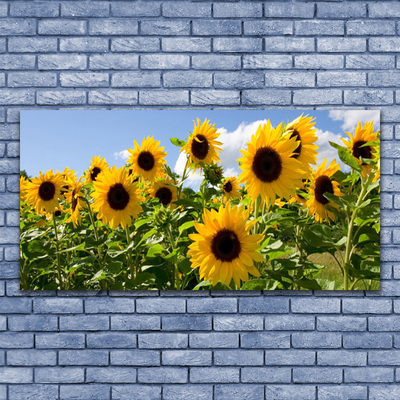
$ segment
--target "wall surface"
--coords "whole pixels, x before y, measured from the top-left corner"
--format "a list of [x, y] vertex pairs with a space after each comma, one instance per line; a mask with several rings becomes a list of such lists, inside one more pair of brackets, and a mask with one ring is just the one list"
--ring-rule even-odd
[[[400, 229], [400, 69], [400, 1], [213, 1], [49, 1], [0, 1], [0, 399], [143, 399], [230, 399], [336, 399], [400, 399]], [[72, 292], [19, 292], [19, 109], [70, 108], [166, 108], [366, 108], [381, 109], [382, 133], [382, 290], [378, 292], [291, 292], [198, 293]]]

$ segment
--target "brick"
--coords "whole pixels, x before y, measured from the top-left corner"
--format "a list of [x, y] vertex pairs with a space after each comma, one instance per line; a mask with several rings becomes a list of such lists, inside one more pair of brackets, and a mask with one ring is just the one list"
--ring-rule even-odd
[[243, 68], [246, 69], [291, 69], [293, 64], [291, 55], [243, 55]]
[[71, 90], [71, 91], [66, 90], [60, 91], [62, 90], [52, 91], [48, 90], [46, 91], [42, 91], [37, 93], [36, 100], [37, 104], [42, 105], [69, 105], [86, 104], [86, 92], [84, 91]]
[[340, 386], [336, 385], [330, 386], [326, 386], [318, 385], [318, 398], [321, 400], [350, 400], [354, 399], [367, 400], [367, 390], [368, 390], [366, 386], [346, 385]]
[[366, 39], [362, 38], [317, 38], [317, 52], [336, 53], [341, 53], [345, 52], [347, 53], [352, 52], [357, 53], [361, 53], [366, 51]]
[[8, 75], [8, 86], [11, 87], [57, 87], [57, 78], [56, 74], [52, 73], [40, 72], [10, 72]]
[[214, 352], [214, 364], [222, 366], [231, 366], [254, 365], [264, 365], [264, 355], [263, 351], [259, 350], [218, 350]]
[[111, 4], [111, 15], [117, 17], [152, 17], [160, 15], [160, 3], [143, 3], [115, 3]]
[[15, 17], [55, 17], [59, 16], [59, 6], [57, 3], [41, 2], [30, 3], [20, 2], [14, 2], [10, 4], [10, 16]]
[[398, 86], [400, 83], [400, 71], [373, 71], [368, 74], [368, 82], [369, 86], [376, 87], [385, 87]]
[[139, 348], [155, 349], [168, 348], [186, 348], [188, 344], [188, 334], [172, 333], [150, 333], [148, 334], [139, 334], [138, 337]]
[[394, 373], [393, 369], [389, 368], [372, 367], [366, 367], [362, 368], [346, 368], [344, 371], [344, 378], [345, 382], [367, 383], [390, 382], [394, 382]]
[[[166, 91], [147, 91], [141, 90], [139, 93], [139, 104], [144, 105], [189, 105], [189, 95], [188, 91], [184, 90]], [[169, 313], [179, 313], [181, 309], [181, 305], [179, 302], [177, 307], [170, 310], [170, 306], [168, 306], [159, 311], [161, 314], [162, 312]], [[151, 311], [145, 311], [147, 307], [143, 306], [142, 312], [153, 312]], [[151, 308], [157, 309], [157, 306], [153, 305], [152, 304]], [[184, 300], [182, 299], [170, 299], [173, 300]], [[156, 300], [155, 298], [150, 300]], [[162, 301], [163, 299], [159, 299]]]
[[392, 303], [390, 300], [380, 299], [343, 299], [342, 302], [343, 313], [366, 314], [390, 314], [392, 311]]
[[58, 321], [56, 316], [46, 316], [28, 315], [23, 316], [8, 316], [8, 329], [11, 331], [56, 331], [58, 328]]
[[57, 52], [57, 38], [37, 37], [10, 37], [8, 40], [8, 46], [9, 52], [14, 53], [38, 53]]
[[185, 366], [206, 366], [212, 364], [212, 351], [190, 350], [168, 350], [162, 352], [162, 364], [174, 366], [178, 365]]
[[178, 35], [189, 35], [190, 31], [190, 21], [181, 21], [177, 20], [173, 21], [166, 20], [154, 21], [143, 20], [141, 23], [141, 29], [140, 33], [143, 35], [169, 36]]
[[158, 52], [160, 49], [160, 41], [158, 38], [146, 37], [129, 37], [125, 38], [116, 38], [111, 39], [111, 51], [116, 52]]
[[296, 55], [294, 61], [295, 67], [302, 69], [339, 69], [343, 68], [344, 64], [344, 55], [323, 55], [317, 54], [319, 55]]
[[258, 72], [220, 72], [214, 74], [214, 84], [215, 88], [225, 88], [230, 89], [237, 88], [235, 89], [252, 88], [260, 88], [264, 86], [264, 77], [262, 73], [257, 71]]
[[[400, 4], [393, 2], [383, 3], [379, 2], [381, 3], [371, 3], [369, 6], [369, 17], [372, 18], [389, 18], [393, 19], [395, 17], [400, 17]], [[383, 22], [386, 23], [387, 21]]]
[[320, 331], [365, 331], [367, 327], [367, 321], [365, 317], [335, 316], [317, 316], [317, 329]]
[[213, 14], [214, 18], [238, 18], [249, 17], [256, 18], [262, 17], [262, 4], [256, 3], [236, 3], [229, 4], [229, 7], [222, 3], [214, 3]]
[[370, 331], [399, 331], [400, 329], [400, 316], [385, 316], [381, 317], [370, 317], [368, 321], [368, 326]]
[[191, 104], [194, 105], [240, 105], [240, 93], [232, 91], [225, 90], [227, 91], [221, 90], [191, 90]]
[[112, 387], [112, 398], [122, 400], [122, 399], [127, 400], [140, 400], [144, 398], [151, 400], [161, 400], [161, 387], [153, 385], [150, 386], [146, 385], [140, 385], [137, 384], [133, 385], [120, 385]]
[[295, 348], [341, 348], [341, 334], [337, 333], [315, 332], [309, 332], [305, 333], [292, 333], [292, 346]]
[[12, 350], [7, 352], [7, 364], [11, 366], [55, 366], [57, 359], [57, 355], [56, 351], [50, 350], [25, 350]]
[[146, 369], [138, 368], [138, 382], [143, 383], [188, 383], [188, 372], [187, 368], [163, 367], [153, 368], [155, 367], [151, 367]]
[[369, 390], [369, 399], [372, 400], [385, 400], [390, 398], [392, 399], [396, 398], [400, 396], [400, 386], [396, 386], [390, 385], [391, 386], [378, 385], [376, 386], [372, 384]]
[[372, 52], [397, 52], [400, 46], [400, 38], [392, 37], [378, 38], [380, 37], [369, 38], [369, 50]]
[[163, 52], [175, 52], [180, 53], [184, 48], [186, 52], [201, 52], [199, 53], [207, 52], [211, 52], [211, 39], [207, 38], [163, 38], [161, 46]]
[[264, 16], [270, 18], [314, 18], [314, 4], [308, 3], [301, 3], [295, 4], [280, 2], [267, 2], [264, 6]]
[[[161, 83], [161, 74], [158, 72], [131, 71], [129, 72], [118, 72], [113, 74], [111, 78], [111, 85], [114, 87], [159, 87]], [[165, 78], [164, 81], [165, 84]]]
[[364, 349], [383, 348], [392, 348], [392, 338], [390, 334], [386, 333], [367, 333], [347, 334], [343, 335], [343, 347], [346, 348]]
[[342, 370], [339, 368], [328, 368], [330, 367], [322, 368], [313, 368], [305, 367], [307, 368], [298, 367], [293, 369], [293, 382], [296, 383], [342, 383]]
[[107, 298], [103, 299], [99, 298], [94, 298], [90, 299], [85, 299], [85, 312], [88, 313], [133, 313], [135, 310], [135, 299], [124, 299], [112, 298], [114, 299]]
[[303, 400], [314, 400], [316, 397], [316, 390], [315, 386], [306, 386], [308, 385], [267, 385], [265, 389], [265, 394], [267, 399], [291, 400], [297, 397]]
[[100, 332], [98, 333], [91, 333], [87, 334], [87, 347], [90, 348], [136, 348], [137, 336], [135, 333], [115, 332]]
[[83, 303], [81, 299], [50, 298], [48, 299], [41, 298], [37, 298], [33, 300], [33, 309], [35, 313], [42, 314], [60, 314], [79, 313], [83, 313]]
[[320, 35], [331, 36], [344, 35], [344, 21], [336, 21], [314, 20], [305, 21], [295, 21], [295, 31], [296, 35], [305, 36], [313, 36]]
[[124, 350], [112, 350], [110, 353], [110, 361], [111, 365], [117, 365], [140, 366], [160, 366], [160, 355], [158, 351], [148, 350]]
[[272, 298], [261, 297], [257, 298], [239, 298], [239, 312], [242, 313], [285, 313], [289, 312], [289, 299], [276, 297]]
[[365, 90], [344, 90], [344, 100], [345, 104], [352, 105], [358, 105], [362, 104], [371, 105], [386, 105], [393, 104], [393, 92], [390, 90], [363, 89]]
[[[165, 72], [163, 75], [163, 81], [164, 87], [180, 88], [191, 87], [212, 87], [212, 74], [208, 72], [194, 71], [190, 71], [184, 71], [174, 72], [176, 71]], [[156, 86], [160, 86], [160, 79], [158, 75], [158, 81]]]
[[24, 348], [32, 348], [34, 343], [34, 338], [32, 333], [16, 333], [4, 332], [0, 332], [0, 341], [2, 349], [13, 348], [19, 349]]
[[93, 52], [108, 52], [108, 39], [93, 37], [95, 38], [60, 38], [60, 51], [65, 52], [84, 52], [88, 53]]
[[[104, 73], [88, 72], [89, 73], [82, 72], [76, 73], [72, 72], [70, 73], [60, 73], [60, 83], [62, 87], [107, 87], [109, 84], [109, 77], [108, 73]], [[39, 73], [42, 75], [45, 73]]]
[[35, 55], [23, 55], [7, 54], [5, 55], [0, 55], [0, 70], [14, 70], [14, 69], [18, 70], [22, 69], [26, 70], [33, 69], [35, 65]]
[[262, 38], [213, 38], [213, 48], [214, 52], [232, 52], [236, 53], [241, 52], [245, 53], [262, 52]]
[[289, 105], [291, 102], [291, 92], [288, 90], [275, 90], [255, 89], [253, 90], [244, 90], [242, 93], [242, 104], [247, 105]]
[[241, 21], [231, 20], [205, 20], [196, 20], [192, 21], [192, 25], [193, 35], [200, 36], [226, 36], [224, 35], [232, 36], [241, 35], [242, 30], [242, 26]]
[[138, 94], [136, 91], [128, 90], [113, 90], [109, 89], [107, 90], [93, 90], [89, 92], [88, 103], [93, 104], [107, 105], [112, 104], [119, 105], [117, 104], [132, 105], [136, 105], [138, 102]]
[[213, 396], [213, 390], [212, 386], [206, 385], [189, 385], [187, 384], [183, 386], [181, 385], [165, 385], [163, 388], [163, 400], [185, 400], [188, 398], [194, 398], [197, 400], [210, 400]]
[[229, 399], [233, 400], [252, 399], [259, 399], [263, 398], [264, 394], [264, 387], [261, 385], [243, 385], [238, 386], [230, 385], [215, 385], [215, 400]]
[[87, 368], [86, 375], [86, 382], [91, 383], [136, 383], [136, 370], [131, 368], [121, 368], [109, 367], [107, 368]]
[[204, 299], [188, 299], [187, 304], [187, 311], [190, 313], [233, 313], [237, 311], [237, 300], [233, 298], [206, 298]]
[[194, 330], [198, 331], [211, 330], [212, 328], [212, 317], [210, 316], [185, 315], [183, 316], [162, 316], [162, 329], [165, 331], [185, 331]]
[[56, 20], [39, 20], [38, 25], [38, 33], [41, 35], [84, 35], [86, 32], [86, 25], [85, 21], [70, 20], [66, 19], [62, 20], [61, 18]]
[[29, 383], [33, 381], [33, 368], [12, 368], [4, 367], [0, 369], [0, 383], [6, 383], [10, 384], [15, 383]]
[[342, 103], [342, 93], [340, 90], [330, 89], [309, 89], [307, 90], [298, 90], [294, 92], [293, 99], [293, 104], [298, 105], [314, 105], [318, 104], [337, 105]]
[[351, 20], [346, 22], [346, 31], [347, 35], [361, 36], [390, 35], [395, 35], [395, 25], [394, 21], [386, 21], [383, 24], [382, 21], [364, 20]]
[[291, 368], [278, 368], [252, 367], [246, 367], [242, 369], [241, 374], [241, 378], [242, 382], [247, 383], [290, 383], [291, 379]]
[[193, 383], [239, 383], [239, 368], [217, 367], [207, 367], [203, 368], [199, 367], [194, 367], [190, 369], [190, 382]]
[[78, 330], [92, 331], [105, 330], [109, 330], [109, 316], [80, 315], [76, 315], [74, 316], [64, 316], [60, 317], [60, 329], [65, 331]]
[[272, 315], [265, 318], [265, 330], [293, 330], [295, 331], [314, 330], [315, 326], [315, 317], [313, 316], [287, 315], [282, 315], [276, 316]]
[[4, 36], [27, 35], [35, 35], [36, 31], [36, 21], [33, 19], [28, 19], [22, 18], [20, 19], [16, 18], [9, 18], [0, 20], [0, 36]]
[[366, 86], [366, 73], [362, 72], [352, 72], [342, 71], [338, 72], [334, 71], [327, 72], [317, 72], [317, 85], [320, 87], [336, 87], [345, 86], [343, 87], [353, 86], [357, 87], [362, 86]]
[[316, 361], [316, 354], [314, 351], [304, 350], [265, 350], [265, 365], [274, 365], [278, 366], [285, 365], [289, 366], [296, 365], [314, 365]]
[[336, 350], [328, 350], [326, 351], [318, 351], [317, 356], [317, 364], [325, 366], [367, 366], [367, 353], [365, 352], [354, 351]]
[[381, 70], [394, 68], [395, 62], [394, 56], [382, 55], [374, 55], [368, 54], [368, 56], [364, 55], [346, 55], [346, 68], [351, 69], [377, 69]]
[[85, 55], [67, 54], [58, 54], [54, 55], [38, 55], [38, 69], [41, 70], [77, 70], [75, 69], [81, 70], [85, 69], [87, 65], [87, 59]]
[[89, 35], [110, 35], [114, 36], [119, 35], [134, 35], [138, 34], [138, 21], [131, 19], [116, 19], [110, 18], [106, 19], [89, 20]]
[[239, 333], [213, 333], [193, 333], [189, 335], [189, 346], [192, 348], [239, 348]]
[[84, 376], [84, 368], [77, 367], [73, 367], [65, 368], [56, 367], [54, 368], [39, 368], [35, 369], [35, 382], [42, 383], [83, 383], [85, 379]]
[[367, 15], [366, 4], [352, 3], [337, 4], [331, 3], [317, 3], [317, 18], [342, 19], [350, 19], [366, 17]]
[[185, 55], [174, 55], [158, 54], [156, 55], [142, 55], [140, 58], [140, 65], [142, 69], [189, 69], [189, 56]]
[[158, 316], [152, 316], [130, 315], [120, 315], [116, 316], [111, 316], [111, 330], [132, 330], [136, 331], [145, 330], [159, 330], [161, 326], [160, 317]]
[[290, 333], [276, 333], [258, 332], [256, 333], [247, 333], [241, 334], [240, 342], [242, 348], [290, 348]]
[[[208, 70], [239, 70], [241, 67], [241, 60], [240, 56], [232, 55], [204, 55], [192, 55], [192, 65], [193, 69]], [[189, 60], [186, 64], [189, 65]]]
[[340, 313], [340, 299], [330, 298], [309, 299], [301, 298], [292, 299], [291, 308], [292, 312], [297, 313]]
[[110, 398], [110, 387], [107, 385], [96, 384], [86, 385], [77, 384], [79, 385], [60, 385], [60, 399], [64, 400], [68, 399], [87, 399], [106, 400]]
[[167, 2], [162, 5], [162, 13], [164, 17], [181, 18], [204, 18], [211, 17], [211, 3], [193, 3], [181, 2], [175, 1], [177, 2], [169, 3]]
[[243, 26], [245, 35], [254, 35], [258, 36], [271, 35], [293, 35], [293, 23], [290, 21], [266, 20], [261, 21], [245, 21]]
[[307, 72], [281, 72], [269, 71], [265, 73], [265, 86], [273, 88], [276, 87], [315, 87], [315, 74]]
[[263, 330], [263, 318], [260, 314], [260, 316], [214, 316], [214, 330], [219, 331], [233, 331], [237, 330], [242, 331], [246, 331]]
[[58, 387], [55, 385], [42, 385], [31, 384], [27, 385], [9, 385], [9, 399], [12, 400], [27, 399], [31, 400], [35, 399], [36, 400], [46, 400], [52, 398], [58, 398]]
[[104, 70], [102, 69], [111, 70], [138, 69], [138, 56], [133, 54], [132, 55], [108, 54], [98, 54], [89, 56], [89, 64], [91, 69], [96, 70]]
[[86, 365], [103, 366], [108, 365], [108, 352], [103, 350], [60, 350], [59, 353], [59, 365]]
[[66, 17], [103, 17], [109, 15], [109, 6], [107, 3], [99, 2], [82, 3], [76, 2], [70, 2], [66, 3], [61, 3], [61, 16]]
[[400, 365], [400, 351], [396, 350], [383, 350], [375, 351], [377, 350], [373, 350], [368, 352], [368, 361], [369, 365], [388, 365], [386, 366], [392, 365], [396, 366]]

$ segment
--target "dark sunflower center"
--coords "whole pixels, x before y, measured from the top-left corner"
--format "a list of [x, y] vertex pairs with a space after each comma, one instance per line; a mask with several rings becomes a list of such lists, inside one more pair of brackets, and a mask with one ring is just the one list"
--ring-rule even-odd
[[61, 216], [62, 213], [61, 210], [56, 210], [55, 213], [56, 218], [57, 217]]
[[276, 180], [280, 177], [282, 170], [282, 161], [280, 155], [276, 151], [269, 147], [264, 147], [259, 149], [258, 149], [254, 157], [252, 165], [252, 169], [257, 178], [264, 182], [272, 182]]
[[225, 183], [223, 187], [224, 191], [228, 193], [230, 193], [232, 190], [232, 185], [230, 181], [229, 181]]
[[321, 175], [323, 176], [318, 177], [315, 184], [315, 199], [320, 203], [324, 205], [329, 204], [329, 200], [324, 197], [324, 193], [329, 193], [333, 194], [334, 192], [333, 185], [329, 177], [325, 175]]
[[77, 191], [75, 188], [72, 193], [71, 207], [72, 211], [73, 212], [74, 212], [77, 206], [78, 200], [76, 197]]
[[94, 167], [91, 172], [90, 177], [91, 175], [91, 180], [94, 181], [96, 180], [98, 174], [101, 172], [100, 168], [96, 167]]
[[297, 159], [300, 156], [302, 148], [301, 137], [298, 131], [297, 130], [293, 130], [292, 135], [291, 133], [290, 139], [295, 137], [299, 144], [293, 152], [293, 153], [292, 157]]
[[107, 199], [108, 203], [112, 209], [117, 210], [121, 210], [125, 209], [129, 202], [130, 198], [129, 194], [128, 193], [122, 184], [118, 183], [110, 187], [110, 188], [107, 195]]
[[155, 195], [155, 197], [157, 197], [164, 206], [166, 206], [171, 203], [172, 199], [172, 191], [167, 187], [160, 187], [162, 188], [158, 189]]
[[204, 135], [198, 134], [197, 134], [193, 140], [191, 146], [191, 150], [194, 156], [199, 159], [202, 160], [206, 158], [209, 151], [209, 143], [207, 139]]
[[360, 140], [361, 141], [358, 141], [353, 144], [352, 153], [354, 157], [358, 158], [371, 159], [372, 157], [372, 150], [370, 146], [361, 147], [368, 142], [364, 141]]
[[150, 171], [154, 166], [155, 162], [154, 156], [150, 152], [146, 151], [144, 151], [140, 153], [138, 157], [138, 164], [140, 168], [146, 171]]
[[42, 200], [47, 201], [49, 201], [53, 199], [55, 194], [56, 189], [54, 184], [51, 182], [44, 182], [40, 185], [39, 190], [39, 196]]
[[241, 249], [241, 245], [238, 237], [235, 232], [228, 229], [222, 229], [216, 233], [212, 240], [211, 245], [211, 250], [216, 259], [223, 261], [230, 262], [237, 258], [239, 256]]

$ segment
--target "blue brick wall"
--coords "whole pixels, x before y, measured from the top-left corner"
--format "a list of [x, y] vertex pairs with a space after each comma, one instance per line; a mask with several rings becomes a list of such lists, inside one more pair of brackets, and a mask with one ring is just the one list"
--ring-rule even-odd
[[[399, 1], [307, 1], [303, 0], [263, 1], [70, 1], [0, 1], [0, 399], [20, 400], [31, 399], [216, 399], [300, 399], [354, 399], [387, 400], [400, 398], [400, 266], [400, 90], [400, 23]], [[20, 109], [67, 108], [163, 108], [361, 108], [382, 109], [382, 291], [343, 293], [331, 292], [233, 293], [221, 292], [20, 292], [19, 287], [18, 213], [19, 169], [19, 113]]]

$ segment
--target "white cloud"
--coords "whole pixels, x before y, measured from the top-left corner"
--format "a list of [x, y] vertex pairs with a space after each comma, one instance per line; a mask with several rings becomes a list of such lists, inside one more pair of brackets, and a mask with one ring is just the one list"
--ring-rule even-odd
[[364, 123], [370, 121], [374, 121], [374, 128], [379, 130], [380, 120], [380, 111], [378, 110], [330, 110], [329, 113], [329, 117], [336, 121], [343, 120], [342, 129], [349, 132], [354, 130], [358, 122], [360, 121]]
[[[189, 187], [197, 191], [203, 179], [201, 174], [199, 170], [198, 169], [195, 173], [191, 173], [187, 179], [185, 181], [185, 187]], [[186, 153], [180, 153], [175, 165], [174, 170], [174, 172], [180, 175], [184, 174], [183, 173], [186, 162]]]
[[120, 159], [125, 160], [127, 160], [129, 158], [130, 154], [127, 149], [122, 151], [113, 153], [116, 160]]
[[318, 139], [315, 143], [319, 148], [318, 150], [317, 165], [320, 165], [326, 157], [328, 166], [334, 158], [338, 162], [342, 170], [348, 171], [351, 169], [341, 161], [338, 156], [337, 150], [332, 147], [329, 143], [329, 141], [334, 142], [342, 146], [344, 146], [343, 142], [340, 139], [341, 135], [333, 133], [327, 130], [323, 131], [317, 128], [316, 134]]

